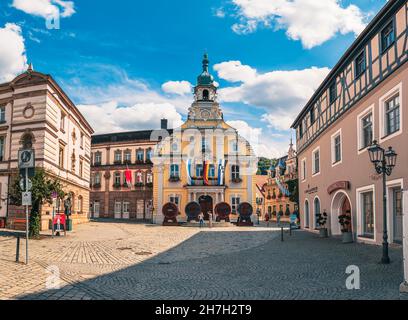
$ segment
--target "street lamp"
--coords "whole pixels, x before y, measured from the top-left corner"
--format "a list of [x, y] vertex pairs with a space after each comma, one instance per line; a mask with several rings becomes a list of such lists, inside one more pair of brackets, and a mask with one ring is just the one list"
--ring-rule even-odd
[[386, 264], [390, 264], [390, 259], [388, 253], [388, 244], [387, 221], [387, 205], [386, 182], [386, 176], [390, 176], [394, 167], [396, 166], [397, 156], [395, 152], [390, 146], [388, 150], [386, 150], [380, 147], [376, 140], [374, 140], [371, 147], [368, 148], [368, 152], [370, 157], [370, 160], [373, 164], [377, 173], [382, 174], [383, 178], [383, 245], [383, 251], [382, 256], [381, 263]]

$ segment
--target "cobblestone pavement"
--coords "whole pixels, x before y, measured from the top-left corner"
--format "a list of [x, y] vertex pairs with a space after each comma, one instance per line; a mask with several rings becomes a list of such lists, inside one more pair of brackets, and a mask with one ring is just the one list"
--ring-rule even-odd
[[[78, 227], [66, 237], [30, 241], [30, 262], [29, 266], [15, 263], [15, 238], [6, 233], [0, 233], [0, 299], [156, 299], [381, 299], [407, 298], [399, 294], [399, 286], [403, 279], [402, 248], [390, 248], [390, 255], [393, 263], [385, 266], [378, 263], [381, 253], [381, 247], [359, 244], [342, 245], [339, 239], [319, 239], [316, 235], [296, 230], [291, 237], [287, 232], [282, 243], [278, 229], [260, 227], [242, 228], [237, 227], [205, 229], [169, 227], [111, 222], [92, 222]], [[346, 268], [350, 265], [359, 266], [361, 274], [361, 290], [346, 290]], [[52, 279], [52, 270], [59, 271], [59, 289], [45, 289]], [[24, 260], [24, 241], [22, 241], [21, 260]]]

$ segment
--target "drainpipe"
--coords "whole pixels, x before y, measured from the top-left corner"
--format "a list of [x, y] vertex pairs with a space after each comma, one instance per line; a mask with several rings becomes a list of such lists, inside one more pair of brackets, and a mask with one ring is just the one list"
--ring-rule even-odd
[[404, 273], [404, 281], [401, 285], [400, 288], [400, 292], [403, 293], [408, 293], [408, 189], [406, 189], [403, 193], [403, 251]]

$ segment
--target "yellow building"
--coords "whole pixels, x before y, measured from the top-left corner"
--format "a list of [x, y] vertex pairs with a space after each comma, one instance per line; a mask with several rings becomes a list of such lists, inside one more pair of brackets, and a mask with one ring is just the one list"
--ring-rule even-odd
[[155, 148], [153, 159], [154, 166], [153, 170], [154, 182], [153, 196], [154, 208], [154, 223], [163, 223], [162, 209], [164, 204], [171, 202], [177, 205], [179, 212], [178, 221], [187, 221], [185, 206], [191, 202], [198, 202], [206, 218], [209, 212], [213, 212], [215, 205], [222, 202], [226, 202], [232, 207], [232, 220], [237, 213], [239, 204], [245, 202], [251, 204], [254, 209], [253, 214], [256, 218], [256, 184], [255, 177], [257, 169], [257, 159], [249, 143], [238, 134], [237, 130], [228, 125], [224, 120], [223, 114], [217, 101], [217, 88], [214, 83], [214, 79], [208, 71], [209, 63], [208, 56], [205, 54], [203, 62], [203, 72], [199, 75], [196, 87], [194, 89], [194, 101], [189, 109], [187, 121], [170, 135], [163, 131], [158, 133], [160, 142]]

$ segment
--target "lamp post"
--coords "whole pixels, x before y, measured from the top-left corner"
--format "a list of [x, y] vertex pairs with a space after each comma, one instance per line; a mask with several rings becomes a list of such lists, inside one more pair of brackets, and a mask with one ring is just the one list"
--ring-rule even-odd
[[390, 147], [386, 150], [380, 147], [376, 140], [374, 140], [371, 147], [368, 148], [368, 152], [370, 157], [370, 160], [373, 164], [377, 173], [382, 175], [383, 181], [383, 247], [383, 251], [382, 256], [381, 263], [386, 264], [390, 264], [390, 259], [388, 253], [388, 244], [387, 221], [387, 204], [386, 181], [386, 177], [391, 175], [392, 171], [396, 165], [397, 155], [394, 150]]

